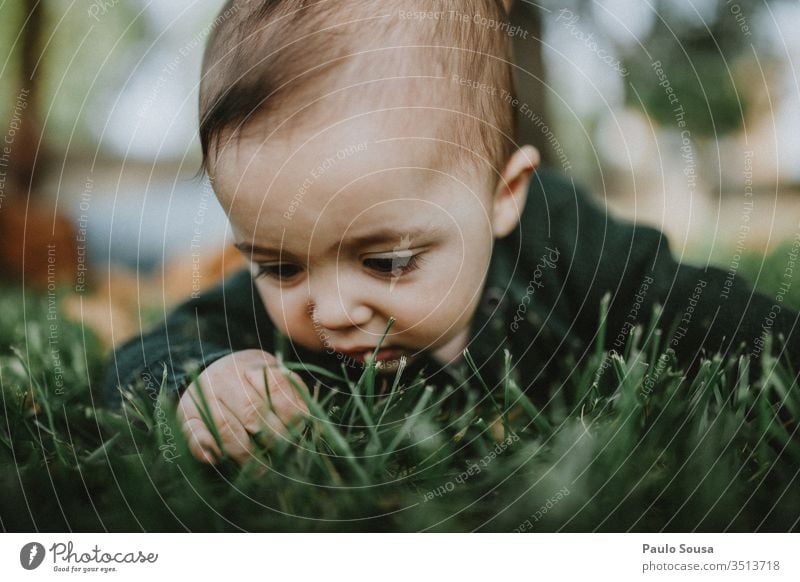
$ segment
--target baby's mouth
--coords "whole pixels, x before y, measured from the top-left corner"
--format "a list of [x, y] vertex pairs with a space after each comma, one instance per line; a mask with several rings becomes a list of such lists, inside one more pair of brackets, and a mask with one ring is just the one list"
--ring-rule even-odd
[[[388, 348], [381, 348], [375, 356], [376, 362], [387, 362], [400, 359], [400, 357], [406, 354], [405, 350], [390, 347]], [[362, 363], [366, 361], [366, 359], [374, 353], [374, 348], [372, 349], [353, 351], [345, 351], [339, 352], [358, 362]]]

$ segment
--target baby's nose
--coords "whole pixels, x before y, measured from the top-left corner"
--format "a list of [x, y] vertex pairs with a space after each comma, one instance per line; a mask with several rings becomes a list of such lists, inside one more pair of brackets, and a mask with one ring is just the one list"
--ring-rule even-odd
[[372, 310], [367, 306], [361, 303], [355, 302], [335, 293], [315, 298], [310, 304], [310, 312], [315, 323], [331, 331], [342, 330], [366, 325], [372, 317]]

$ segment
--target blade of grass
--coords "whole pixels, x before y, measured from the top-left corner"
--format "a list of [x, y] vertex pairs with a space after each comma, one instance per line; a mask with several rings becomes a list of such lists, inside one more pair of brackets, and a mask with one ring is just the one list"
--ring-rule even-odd
[[479, 373], [477, 366], [468, 349], [464, 349], [463, 355], [465, 360], [479, 382], [484, 389], [496, 411], [502, 416], [503, 412], [497, 403], [491, 391]]
[[520, 404], [528, 415], [532, 423], [545, 435], [551, 434], [553, 430], [551, 425], [547, 419], [514, 381], [509, 383], [509, 389], [515, 401]]
[[607, 325], [608, 310], [611, 296], [610, 292], [606, 292], [603, 296], [600, 302], [600, 313], [598, 329], [595, 344], [595, 355], [596, 361], [601, 362], [604, 354]]
[[204, 423], [211, 433], [224, 458], [228, 456], [222, 439], [212, 415], [209, 405], [199, 380], [199, 376], [196, 371], [192, 371], [192, 383], [197, 387], [197, 392], [200, 402], [195, 398], [194, 394], [190, 392], [190, 397], [200, 413]]
[[52, 434], [52, 441], [58, 461], [63, 465], [67, 465], [66, 456], [62, 449], [59, 437], [55, 427], [54, 419], [47, 392], [43, 389], [32, 373], [22, 353], [18, 348], [11, 346], [10, 349], [20, 361], [24, 369], [30, 383], [32, 403], [34, 407], [38, 404], [42, 406], [48, 421], [49, 428]]
[[329, 438], [332, 445], [335, 445], [336, 452], [345, 460], [362, 483], [370, 482], [367, 475], [357, 461], [356, 457], [345, 439], [340, 432], [333, 427], [330, 422], [326, 422], [327, 416], [315, 400], [313, 400], [306, 390], [299, 386], [293, 377], [285, 370], [283, 373], [285, 378], [289, 381], [296, 391], [304, 401], [309, 410], [319, 422], [319, 425], [322, 429], [324, 435]]
[[292, 371], [305, 371], [312, 372], [339, 382], [345, 382], [346, 378], [338, 375], [324, 368], [312, 364], [285, 362], [282, 364], [288, 369]]
[[740, 410], [742, 404], [747, 402], [750, 391], [749, 377], [750, 363], [750, 358], [743, 355], [741, 355], [738, 360], [738, 373], [736, 385], [734, 391], [734, 403]]
[[106, 457], [108, 453], [107, 452], [119, 439], [122, 435], [121, 433], [117, 433], [110, 438], [104, 441], [102, 445], [87, 455], [82, 459], [82, 463], [86, 464], [90, 464], [101, 459], [101, 457]]
[[382, 346], [386, 336], [396, 320], [391, 315], [388, 319], [387, 324], [382, 335], [379, 339], [375, 349], [372, 354], [368, 359], [365, 374], [362, 375], [363, 385], [365, 389], [365, 396], [371, 404], [374, 404], [374, 386], [376, 373], [377, 359], [377, 355]]
[[365, 425], [375, 443], [377, 444], [374, 445], [380, 447], [380, 438], [371, 414], [364, 402], [360, 394], [358, 384], [352, 386], [351, 397], [354, 399], [355, 407], [361, 414]]
[[387, 399], [377, 423], [376, 429], [380, 427], [396, 393], [397, 393], [399, 384], [402, 374], [406, 367], [407, 363], [407, 359], [403, 356], [400, 361], [400, 364], [397, 371], [391, 388], [388, 395]]
[[508, 438], [511, 433], [511, 430], [508, 417], [508, 413], [510, 405], [510, 401], [509, 394], [510, 388], [509, 386], [512, 380], [511, 376], [511, 355], [509, 350], [504, 348], [503, 355], [504, 355], [503, 386], [503, 409], [501, 414], [502, 418], [503, 432], [503, 439]]
[[433, 394], [434, 390], [432, 386], [426, 385], [421, 396], [418, 400], [413, 409], [394, 438], [382, 453], [383, 462], [381, 464], [381, 468], [385, 463], [386, 459], [392, 454], [407, 435], [415, 423], [419, 420], [419, 416], [427, 404]]

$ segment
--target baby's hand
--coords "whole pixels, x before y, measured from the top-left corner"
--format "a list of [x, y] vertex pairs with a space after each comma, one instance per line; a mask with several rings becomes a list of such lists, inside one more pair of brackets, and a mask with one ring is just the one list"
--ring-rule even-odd
[[[240, 464], [249, 458], [252, 446], [250, 437], [266, 428], [273, 433], [286, 433], [286, 428], [308, 413], [308, 408], [296, 390], [283, 376], [273, 355], [264, 351], [253, 349], [233, 353], [214, 362], [199, 375], [198, 379], [226, 453]], [[201, 414], [202, 403], [196, 383], [192, 383], [180, 398], [177, 415], [193, 456], [206, 463], [213, 463], [223, 455]], [[305, 385], [297, 375], [291, 373], [300, 388], [306, 390]], [[266, 393], [265, 374], [268, 378], [271, 407]]]

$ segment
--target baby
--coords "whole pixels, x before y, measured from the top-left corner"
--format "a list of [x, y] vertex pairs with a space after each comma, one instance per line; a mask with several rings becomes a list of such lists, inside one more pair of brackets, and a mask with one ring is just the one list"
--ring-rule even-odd
[[[722, 351], [759, 343], [773, 300], [753, 293], [740, 279], [717, 269], [676, 264], [660, 231], [614, 220], [570, 183], [538, 169], [538, 150], [514, 140], [514, 95], [505, 9], [499, 0], [345, 1], [252, 0], [228, 3], [207, 44], [200, 90], [200, 130], [204, 165], [249, 268], [212, 291], [179, 307], [161, 326], [117, 349], [106, 384], [110, 391], [143, 378], [149, 390], [165, 366], [169, 387], [180, 395], [178, 414], [194, 456], [211, 463], [222, 455], [197, 406], [201, 386], [228, 455], [240, 462], [250, 457], [251, 436], [265, 429], [280, 431], [307, 411], [303, 400], [278, 369], [279, 338], [286, 337], [292, 349], [285, 359], [312, 361], [336, 371], [343, 365], [360, 365], [378, 347], [379, 372], [395, 372], [401, 359], [435, 368], [459, 366], [467, 347], [491, 382], [500, 374], [503, 348], [509, 348], [526, 387], [565, 350], [584, 351], [596, 341], [600, 298], [611, 293], [604, 345], [621, 353], [635, 325], [648, 323], [655, 302], [663, 306], [661, 327], [674, 324], [670, 347], [689, 365], [702, 347]], [[797, 314], [784, 307], [771, 319], [770, 330], [789, 336]], [[184, 370], [191, 360], [199, 365], [198, 387]], [[791, 355], [800, 355], [796, 338], [792, 338]]]

